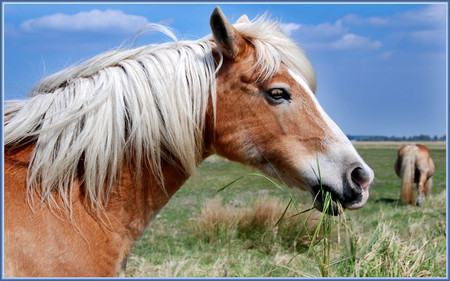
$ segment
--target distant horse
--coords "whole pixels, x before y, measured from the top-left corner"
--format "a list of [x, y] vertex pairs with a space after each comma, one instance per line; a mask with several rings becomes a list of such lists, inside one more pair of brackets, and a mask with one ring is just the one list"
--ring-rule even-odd
[[[250, 22], [245, 15], [233, 26], [217, 7], [210, 17], [212, 35], [196, 41], [181, 41], [108, 52], [48, 77], [38, 84], [25, 101], [7, 101], [5, 107], [4, 244], [5, 276], [123, 276], [127, 259], [133, 244], [150, 222], [205, 158], [214, 153], [256, 168], [273, 177], [280, 177], [287, 185], [310, 191], [317, 209], [322, 210], [322, 190], [331, 192], [334, 212], [363, 207], [367, 200], [373, 172], [361, 158], [345, 135], [325, 113], [314, 96], [315, 76], [313, 68], [302, 50], [281, 32], [277, 24], [262, 17]], [[173, 36], [164, 26], [160, 31]]]
[[[403, 145], [398, 151], [398, 156], [395, 165], [395, 172], [400, 177], [402, 182], [401, 187], [401, 202], [413, 205], [421, 206], [425, 197], [431, 193], [432, 185], [432, 176], [435, 170], [434, 163], [426, 146], [418, 144]], [[418, 189], [418, 194], [417, 201], [414, 200], [414, 183], [416, 183], [416, 189]]]

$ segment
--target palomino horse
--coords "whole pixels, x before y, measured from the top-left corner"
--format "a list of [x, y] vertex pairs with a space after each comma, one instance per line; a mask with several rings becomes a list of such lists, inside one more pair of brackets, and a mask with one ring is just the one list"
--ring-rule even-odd
[[[421, 206], [422, 203], [425, 197], [431, 193], [432, 185], [432, 175], [434, 174], [435, 168], [434, 163], [426, 146], [419, 144], [403, 145], [398, 151], [398, 156], [395, 165], [395, 172], [400, 177], [402, 182], [401, 187], [401, 202], [413, 205]], [[417, 201], [414, 200], [414, 183], [417, 183], [418, 194]]]
[[310, 191], [317, 209], [322, 210], [322, 190], [331, 192], [335, 212], [362, 207], [368, 199], [369, 187], [374, 175], [345, 136], [319, 105], [313, 93], [315, 86], [314, 71], [303, 51], [280, 31], [277, 23], [260, 18], [251, 23], [245, 15], [233, 26], [217, 7], [209, 18], [213, 35], [193, 42], [182, 41], [109, 52], [53, 75], [38, 84], [27, 100], [6, 102], [5, 112], [5, 225], [5, 276], [112, 276], [123, 275], [127, 258], [133, 245], [149, 223], [205, 158], [214, 153], [254, 167], [273, 177], [280, 177], [287, 185]]

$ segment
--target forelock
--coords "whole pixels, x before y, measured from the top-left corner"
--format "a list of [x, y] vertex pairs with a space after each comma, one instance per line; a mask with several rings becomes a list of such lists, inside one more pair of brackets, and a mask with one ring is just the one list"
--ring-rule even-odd
[[249, 41], [255, 47], [257, 60], [255, 65], [260, 71], [260, 79], [263, 81], [269, 79], [278, 72], [281, 63], [286, 64], [288, 68], [294, 71], [303, 77], [312, 91], [315, 92], [316, 86], [316, 78], [314, 69], [307, 56], [304, 50], [298, 46], [295, 42], [284, 34], [281, 29], [278, 22], [268, 20], [266, 14], [248, 23], [238, 23], [233, 26], [240, 32], [242, 37]]

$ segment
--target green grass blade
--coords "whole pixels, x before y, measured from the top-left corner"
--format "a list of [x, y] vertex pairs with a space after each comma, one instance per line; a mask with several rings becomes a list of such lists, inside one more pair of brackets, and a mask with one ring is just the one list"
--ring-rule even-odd
[[278, 220], [275, 224], [274, 227], [278, 226], [280, 222], [281, 222], [285, 215], [288, 209], [292, 202], [292, 199], [290, 199], [290, 200], [286, 207], [284, 211]]

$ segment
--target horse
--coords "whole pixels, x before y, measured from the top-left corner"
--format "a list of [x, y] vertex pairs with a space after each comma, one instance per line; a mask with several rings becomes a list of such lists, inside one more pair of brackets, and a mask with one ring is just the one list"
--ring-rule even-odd
[[[316, 80], [314, 70], [305, 52], [281, 31], [277, 22], [263, 15], [251, 21], [244, 15], [233, 26], [220, 9], [216, 7], [210, 17], [211, 34], [195, 41], [178, 41], [119, 49], [104, 53], [45, 78], [32, 89], [27, 100], [6, 101], [4, 116], [4, 246], [5, 276], [54, 276], [87, 277], [124, 276], [127, 259], [134, 243], [161, 209], [190, 176], [204, 159], [213, 154], [253, 167], [293, 188], [310, 191], [315, 208], [323, 210], [323, 194], [328, 191], [332, 196], [332, 208], [336, 213], [363, 207], [368, 200], [370, 184], [374, 177], [373, 171], [362, 159], [346, 136], [324, 111], [315, 97]], [[173, 33], [162, 25], [157, 30], [173, 37]]]
[[[425, 146], [420, 144], [411, 144], [407, 145], [400, 147], [397, 154], [398, 154], [395, 164], [395, 172], [401, 179], [401, 193], [400, 198], [403, 203], [408, 203], [411, 205], [421, 206], [425, 197], [431, 193], [432, 185], [432, 179], [435, 169], [434, 163], [430, 155], [429, 149]], [[416, 184], [416, 188], [418, 191], [417, 201], [414, 200], [414, 183]]]

